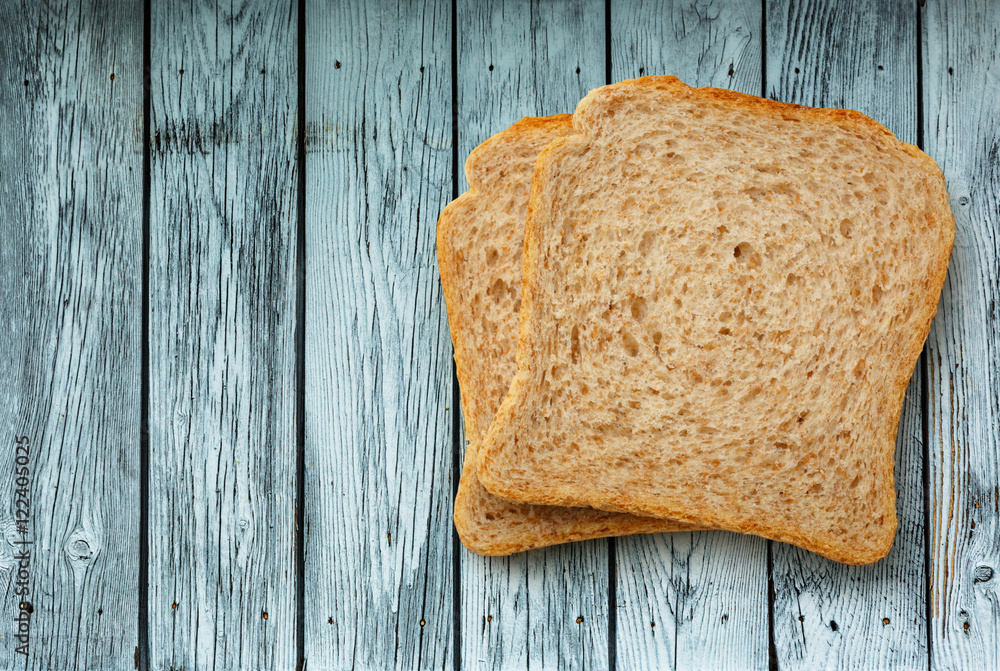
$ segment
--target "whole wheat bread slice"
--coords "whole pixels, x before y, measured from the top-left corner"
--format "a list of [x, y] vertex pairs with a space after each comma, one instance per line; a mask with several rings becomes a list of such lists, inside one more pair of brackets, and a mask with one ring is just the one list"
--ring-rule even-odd
[[510, 500], [551, 505], [583, 506], [664, 517], [762, 536], [794, 544], [845, 563], [871, 563], [888, 553], [897, 527], [892, 456], [904, 392], [937, 307], [955, 232], [941, 171], [932, 159], [859, 112], [799, 107], [722, 90], [689, 88], [674, 77], [650, 77], [597, 89], [581, 101], [572, 119], [576, 133], [549, 144], [537, 161], [527, 217], [522, 313], [515, 380], [480, 450], [479, 478], [489, 491]]
[[438, 228], [438, 257], [455, 353], [468, 445], [455, 505], [454, 520], [464, 546], [483, 555], [499, 555], [576, 540], [633, 533], [672, 531], [690, 527], [669, 521], [582, 508], [535, 506], [508, 502], [487, 492], [479, 483], [476, 472], [478, 446], [507, 391], [514, 373], [520, 294], [524, 221], [535, 158], [543, 147], [552, 140], [573, 132], [569, 115], [543, 118], [526, 118], [487, 140], [469, 155], [465, 168], [470, 190], [448, 205], [440, 216]]

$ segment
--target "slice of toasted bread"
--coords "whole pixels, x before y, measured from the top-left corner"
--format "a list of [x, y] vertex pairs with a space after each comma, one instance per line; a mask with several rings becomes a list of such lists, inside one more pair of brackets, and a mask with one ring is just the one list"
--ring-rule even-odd
[[542, 148], [552, 140], [573, 132], [569, 115], [541, 118], [526, 118], [487, 140], [469, 155], [465, 168], [470, 190], [444, 208], [438, 224], [438, 257], [455, 353], [468, 445], [455, 505], [454, 520], [464, 546], [483, 555], [500, 555], [565, 542], [605, 536], [679, 530], [688, 526], [664, 520], [582, 508], [535, 506], [508, 502], [485, 491], [476, 477], [477, 447], [506, 393], [515, 371], [515, 349], [519, 314], [524, 220], [535, 159]]
[[894, 443], [904, 392], [935, 312], [955, 233], [942, 174], [932, 159], [859, 112], [793, 106], [723, 90], [689, 88], [674, 77], [648, 77], [597, 89], [581, 101], [572, 119], [576, 134], [551, 142], [537, 161], [527, 217], [522, 314], [515, 379], [480, 449], [479, 478], [489, 491], [505, 498], [538, 504], [580, 506], [666, 517], [785, 541], [845, 563], [870, 563], [889, 552], [897, 525], [893, 473]]

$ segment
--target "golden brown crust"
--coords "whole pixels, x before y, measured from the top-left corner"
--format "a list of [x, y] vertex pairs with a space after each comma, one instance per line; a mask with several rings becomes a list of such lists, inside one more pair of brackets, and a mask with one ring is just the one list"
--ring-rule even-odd
[[466, 432], [469, 440], [455, 504], [453, 519], [463, 544], [471, 551], [481, 555], [499, 556], [555, 544], [601, 537], [692, 529], [686, 525], [663, 519], [600, 511], [583, 507], [576, 508], [535, 506], [502, 502], [482, 488], [476, 476], [478, 445], [481, 439], [478, 418], [485, 413], [491, 413], [481, 387], [472, 373], [472, 361], [483, 356], [482, 347], [470, 342], [471, 326], [460, 317], [462, 301], [469, 298], [463, 295], [462, 281], [458, 274], [460, 251], [455, 246], [456, 232], [468, 226], [480, 207], [489, 205], [489, 196], [506, 187], [499, 175], [490, 175], [489, 166], [514, 145], [523, 144], [531, 134], [542, 134], [545, 141], [571, 132], [571, 114], [539, 118], [526, 117], [485, 141], [470, 154], [464, 166], [470, 189], [443, 209], [437, 228], [437, 247], [442, 286], [448, 310]]
[[[777, 102], [720, 89], [688, 87], [675, 77], [644, 77], [595, 90], [581, 101], [572, 120], [577, 134], [550, 143], [539, 156], [529, 202], [525, 238], [521, 325], [518, 338], [518, 372], [482, 446], [478, 471], [479, 481], [491, 492], [509, 500], [559, 506], [591, 506], [605, 510], [659, 516], [692, 524], [755, 534], [797, 545], [846, 564], [867, 564], [884, 557], [891, 547], [897, 526], [893, 466], [896, 427], [908, 382], [937, 308], [954, 237], [954, 223], [948, 204], [941, 173], [935, 161], [914, 146], [899, 141], [889, 130], [863, 114], [851, 110], [817, 109]], [[539, 248], [547, 200], [545, 186], [565, 148], [600, 136], [604, 130], [597, 115], [625, 97], [650, 88], [667, 91], [672, 95], [765, 115], [808, 120], [869, 132], [873, 141], [901, 149], [924, 164], [924, 168], [939, 180], [941, 221], [934, 222], [950, 233], [936, 252], [924, 289], [934, 299], [921, 306], [919, 335], [899, 357], [896, 376], [887, 395], [892, 405], [884, 415], [897, 421], [886, 423], [878, 440], [883, 458], [879, 466], [881, 486], [879, 507], [886, 519], [885, 535], [866, 548], [845, 549], [790, 525], [767, 525], [735, 515], [729, 510], [690, 509], [676, 505], [668, 505], [631, 493], [608, 495], [587, 491], [556, 481], [512, 484], [503, 476], [510, 465], [504, 460], [510, 457], [497, 446], [502, 427], [511, 423], [516, 410], [530, 401], [527, 388], [534, 354], [537, 318]]]

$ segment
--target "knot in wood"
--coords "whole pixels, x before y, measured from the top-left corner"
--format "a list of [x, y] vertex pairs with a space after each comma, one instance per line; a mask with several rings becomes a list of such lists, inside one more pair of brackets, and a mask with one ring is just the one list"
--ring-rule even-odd
[[72, 559], [79, 561], [88, 561], [92, 558], [93, 553], [88, 542], [83, 539], [77, 539], [71, 543], [68, 551]]
[[974, 583], [987, 582], [991, 580], [993, 576], [993, 570], [990, 566], [980, 565], [974, 571]]
[[88, 535], [85, 531], [78, 529], [71, 534], [65, 546], [65, 551], [71, 565], [75, 568], [85, 568], [91, 564], [99, 553], [99, 547], [95, 540]]

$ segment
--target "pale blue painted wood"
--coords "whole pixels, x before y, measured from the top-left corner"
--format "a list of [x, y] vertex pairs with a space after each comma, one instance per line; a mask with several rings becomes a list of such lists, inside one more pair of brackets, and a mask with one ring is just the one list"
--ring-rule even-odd
[[305, 659], [307, 669], [451, 669], [453, 664], [453, 529], [451, 524], [453, 427], [451, 347], [435, 252], [436, 218], [453, 193], [451, 0], [326, 3], [316, 0], [306, 6], [306, 324]]
[[150, 348], [149, 651], [151, 669], [293, 669], [296, 663], [295, 536], [295, 436], [296, 212], [295, 121], [297, 94], [296, 3], [246, 1], [236, 5], [172, 0], [151, 3], [150, 176]]
[[[142, 5], [55, 1], [0, 2], [0, 320], [0, 606], [0, 669], [132, 669], [138, 638], [141, 353], [142, 349]], [[23, 632], [15, 617], [27, 619]]]
[[[617, 540], [617, 668], [627, 670], [660, 669], [765, 669], [768, 665], [768, 590], [767, 541], [752, 536], [708, 531], [622, 538]], [[732, 0], [721, 2], [643, 0], [611, 3], [612, 77], [614, 81], [645, 75], [674, 74], [690, 85], [728, 88], [759, 95], [761, 91], [761, 3]]]
[[[889, 557], [867, 567], [846, 566], [778, 542], [773, 545], [774, 613], [774, 641], [782, 669], [917, 669], [926, 667], [924, 536], [921, 376], [917, 374], [910, 386], [898, 434], [895, 471], [899, 528]], [[850, 108], [865, 113], [894, 131], [901, 140], [917, 142], [917, 80], [916, 9], [910, 1], [881, 2], [872, 0], [790, 2], [773, 0], [767, 1], [767, 93], [773, 99], [818, 107]]]
[[938, 315], [932, 327], [927, 352], [930, 544], [930, 650], [933, 669], [1000, 669], [1000, 345], [1000, 51], [1000, 6], [997, 2], [928, 0], [922, 12], [923, 26], [924, 136], [927, 150], [943, 168], [957, 227], [954, 249]]
[[[481, 142], [522, 117], [572, 113], [581, 96], [605, 83], [604, 0], [571, 1], [505, 0], [459, 0], [457, 18], [459, 189], [468, 188], [461, 167], [469, 153]], [[597, 540], [542, 549], [507, 557], [481, 557], [459, 547], [461, 587], [462, 669], [566, 668], [602, 669], [608, 667], [608, 541]]]

